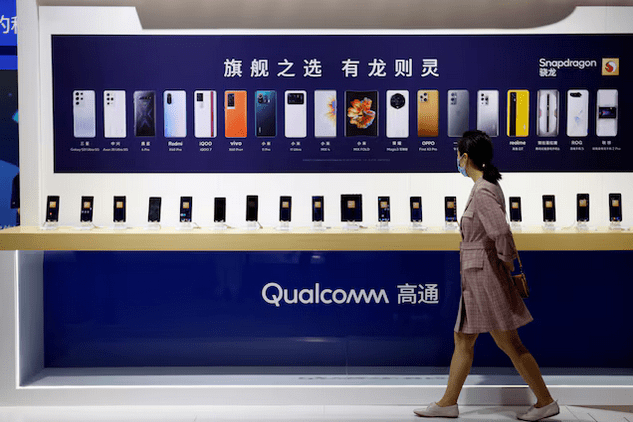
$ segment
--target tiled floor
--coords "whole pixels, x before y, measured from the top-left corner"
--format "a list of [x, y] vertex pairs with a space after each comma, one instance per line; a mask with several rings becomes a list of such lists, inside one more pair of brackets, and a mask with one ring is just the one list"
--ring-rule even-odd
[[[413, 407], [407, 406], [228, 406], [198, 406], [180, 407], [176, 406], [154, 407], [141, 406], [127, 407], [0, 407], [0, 421], [5, 422], [183, 422], [276, 421], [282, 422], [327, 421], [383, 421], [387, 422], [442, 421], [447, 419], [419, 418], [412, 413]], [[573, 406], [561, 406], [561, 413], [545, 421], [570, 422], [574, 421], [593, 422], [633, 422], [633, 413], [619, 412]], [[471, 422], [506, 421], [516, 421], [516, 413], [525, 411], [526, 407], [461, 406], [459, 420]]]

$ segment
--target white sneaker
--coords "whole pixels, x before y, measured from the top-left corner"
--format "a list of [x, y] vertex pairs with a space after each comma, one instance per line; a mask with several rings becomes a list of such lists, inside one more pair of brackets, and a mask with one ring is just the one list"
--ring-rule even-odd
[[414, 412], [416, 415], [424, 417], [434, 417], [457, 418], [459, 414], [457, 403], [456, 405], [442, 407], [438, 406], [434, 401], [427, 408], [423, 408], [415, 409]]
[[517, 416], [518, 419], [526, 421], [537, 421], [546, 418], [554, 416], [559, 414], [560, 410], [556, 400], [548, 405], [538, 408], [533, 406], [529, 409], [527, 413]]

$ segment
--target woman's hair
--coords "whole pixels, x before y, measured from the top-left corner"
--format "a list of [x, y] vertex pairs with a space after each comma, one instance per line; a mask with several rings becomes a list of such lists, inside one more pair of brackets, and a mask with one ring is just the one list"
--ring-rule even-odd
[[458, 142], [458, 150], [461, 155], [467, 153], [471, 163], [483, 172], [483, 178], [491, 183], [495, 183], [503, 177], [495, 166], [491, 163], [493, 156], [493, 145], [489, 136], [483, 132], [476, 129], [471, 131], [466, 131]]

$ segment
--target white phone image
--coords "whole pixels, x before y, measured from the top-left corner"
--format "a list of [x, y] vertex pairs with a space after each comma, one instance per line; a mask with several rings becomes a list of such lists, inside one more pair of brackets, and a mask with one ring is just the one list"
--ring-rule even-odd
[[567, 91], [567, 128], [566, 132], [568, 137], [586, 137], [588, 134], [588, 114], [589, 94], [587, 90], [581, 89], [573, 89]]
[[409, 94], [408, 90], [387, 90], [386, 95], [386, 100], [387, 108], [386, 119], [387, 123], [386, 134], [387, 138], [408, 138], [409, 134]]
[[126, 92], [123, 90], [106, 90], [103, 97], [104, 105], [104, 137], [109, 138], [126, 138]]
[[540, 89], [537, 94], [537, 136], [542, 137], [553, 137], [558, 135], [559, 131], [559, 121], [558, 117], [559, 113], [559, 91], [555, 89]]
[[618, 129], [618, 91], [615, 89], [599, 89], [597, 92], [597, 105], [596, 128], [596, 135], [602, 137], [613, 137], [617, 135]]
[[299, 90], [293, 90], [289, 91], [285, 91], [285, 137], [290, 138], [305, 138], [307, 135], [307, 92]]
[[337, 121], [337, 97], [336, 90], [315, 90], [314, 95], [314, 109], [315, 137], [336, 137]]
[[498, 90], [479, 90], [477, 94], [477, 129], [486, 133], [491, 137], [497, 137], [499, 134], [499, 94]]
[[196, 90], [194, 93], [194, 136], [197, 138], [215, 138], [217, 131], [217, 98], [216, 91], [210, 90]]
[[164, 121], [164, 136], [168, 138], [177, 138], [186, 137], [186, 92], [183, 90], [166, 90], [163, 95]]
[[91, 90], [75, 90], [73, 93], [73, 125], [74, 137], [79, 138], [94, 138], [96, 135], [96, 119], [95, 96], [95, 91]]

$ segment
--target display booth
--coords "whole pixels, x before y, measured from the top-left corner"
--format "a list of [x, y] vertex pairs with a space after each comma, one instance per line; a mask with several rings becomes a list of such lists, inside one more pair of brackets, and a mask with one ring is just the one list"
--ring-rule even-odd
[[[456, 172], [456, 142], [465, 129], [482, 129], [492, 136], [516, 243], [533, 293], [527, 304], [536, 321], [519, 330], [523, 340], [538, 361], [553, 395], [563, 404], [629, 405], [633, 389], [633, 337], [625, 327], [631, 284], [633, 179], [630, 110], [633, 85], [627, 71], [633, 34], [633, 7], [578, 8], [564, 21], [543, 27], [517, 30], [198, 30], [144, 29], [134, 7], [39, 6], [36, 0], [18, 0], [22, 226], [0, 232], [0, 405], [186, 404], [421, 404], [439, 397], [445, 388], [460, 294], [458, 226], [473, 182]], [[460, 400], [468, 404], [528, 404], [531, 392], [487, 335], [479, 337], [474, 366]]]

